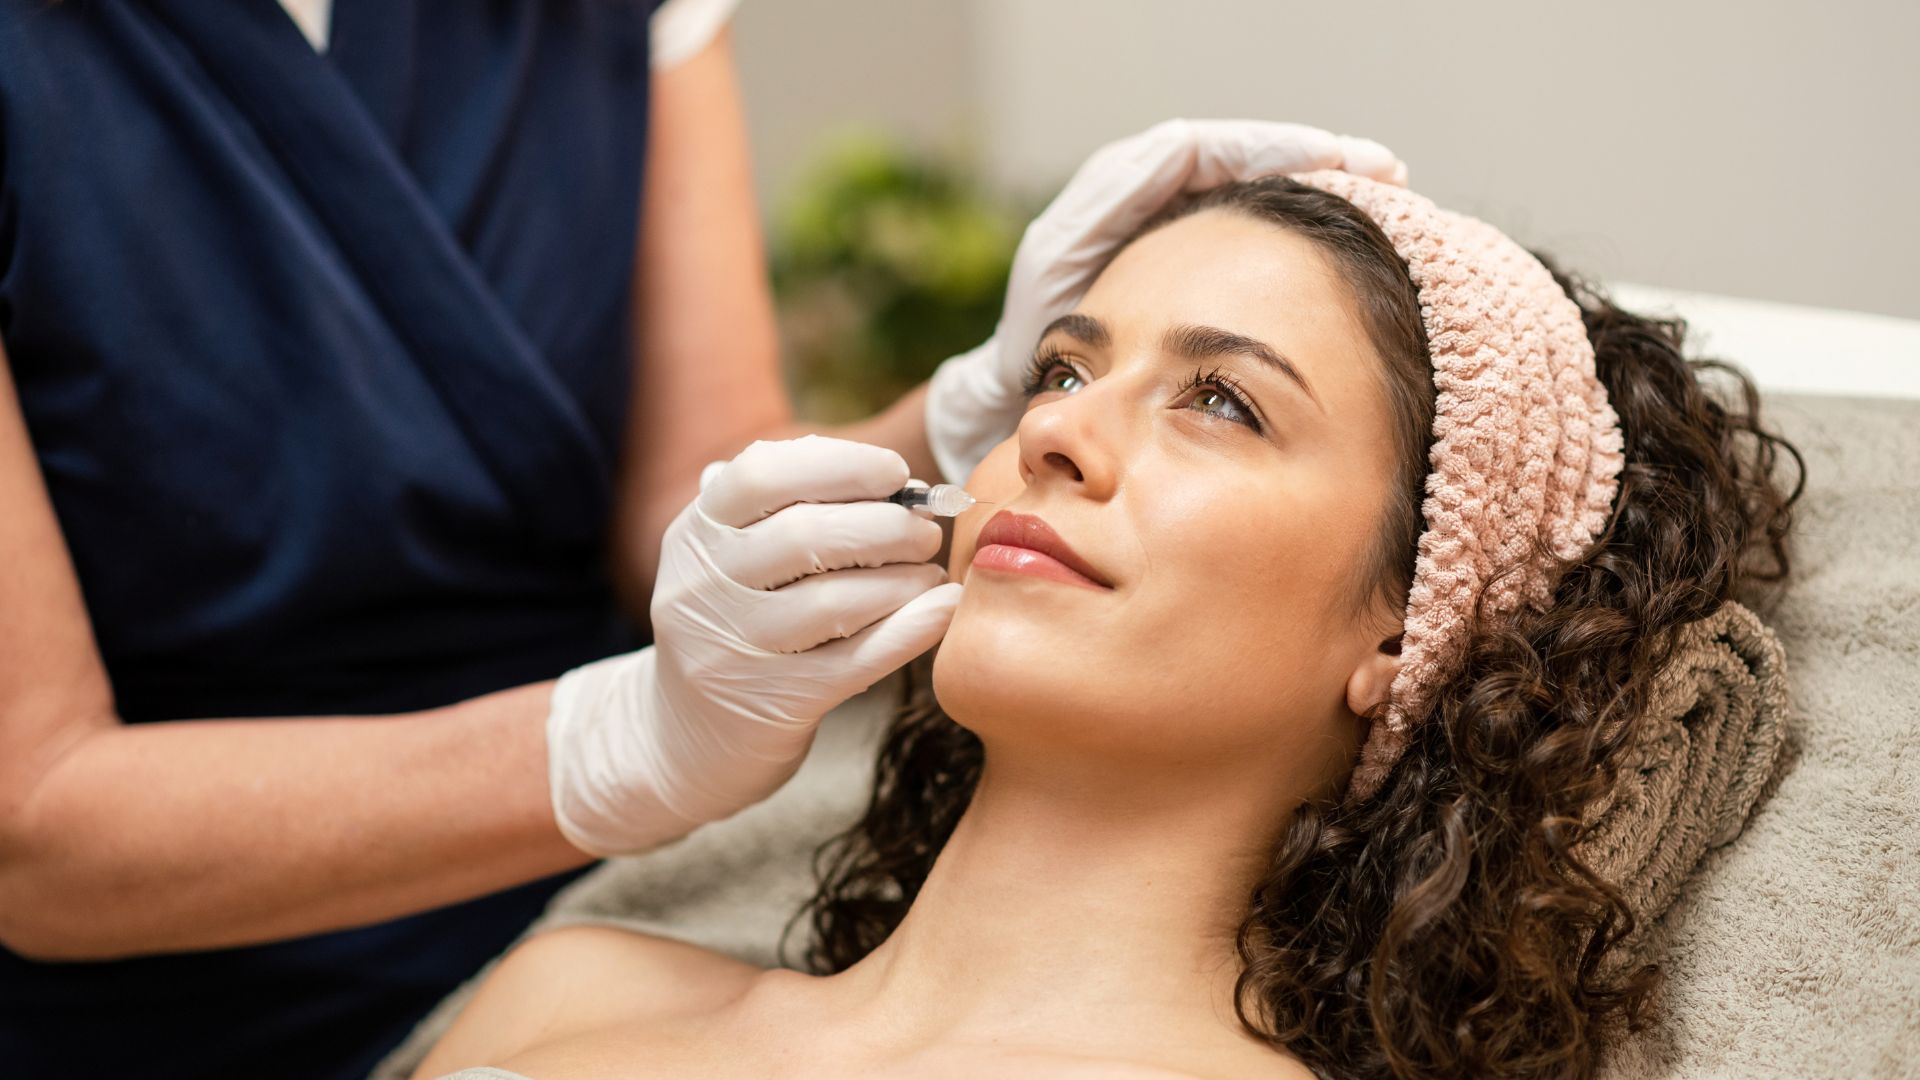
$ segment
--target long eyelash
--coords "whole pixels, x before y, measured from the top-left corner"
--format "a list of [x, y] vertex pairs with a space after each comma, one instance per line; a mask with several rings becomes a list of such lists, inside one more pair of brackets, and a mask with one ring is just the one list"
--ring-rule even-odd
[[1193, 372], [1176, 392], [1177, 396], [1205, 386], [1214, 388], [1228, 396], [1245, 415], [1252, 430], [1256, 433], [1262, 433], [1264, 429], [1256, 410], [1234, 375], [1217, 366], [1207, 372], [1197, 366]]
[[1066, 363], [1066, 354], [1052, 346], [1043, 346], [1037, 350], [1029, 361], [1023, 382], [1023, 390], [1026, 397], [1030, 398], [1038, 395], [1043, 388], [1046, 376], [1056, 364]]

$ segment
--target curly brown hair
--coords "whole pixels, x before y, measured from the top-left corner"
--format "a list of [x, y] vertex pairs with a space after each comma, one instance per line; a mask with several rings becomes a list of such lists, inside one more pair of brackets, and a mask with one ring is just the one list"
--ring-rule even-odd
[[[1684, 321], [1635, 316], [1541, 257], [1579, 307], [1625, 437], [1626, 458], [1609, 524], [1584, 556], [1563, 566], [1548, 609], [1476, 622], [1461, 670], [1445, 685], [1380, 791], [1356, 807], [1330, 791], [1303, 802], [1287, 824], [1237, 930], [1239, 1019], [1246, 1029], [1328, 1078], [1592, 1076], [1609, 1032], [1647, 1023], [1661, 977], [1658, 966], [1613, 963], [1635, 920], [1620, 891], [1589, 868], [1578, 853], [1587, 811], [1611, 786], [1682, 624], [1706, 617], [1753, 583], [1785, 581], [1791, 508], [1805, 484], [1798, 450], [1760, 425], [1757, 389], [1737, 367], [1683, 357]], [[980, 739], [940, 711], [923, 657], [909, 668], [904, 701], [879, 754], [876, 785], [863, 818], [816, 854], [819, 892], [794, 922], [810, 915], [815, 935], [803, 963], [818, 973], [840, 972], [880, 945], [901, 921], [969, 803], [985, 761]], [[1380, 356], [1404, 468], [1376, 540], [1376, 571], [1357, 600], [1403, 603], [1412, 579], [1434, 402], [1417, 292], [1385, 234], [1350, 202], [1291, 180], [1273, 178], [1217, 188], [1168, 211], [1141, 231], [1211, 206], [1248, 214], [1313, 238], [1343, 272]], [[1774, 475], [1782, 450], [1797, 463], [1790, 493]], [[1710, 368], [1725, 376], [1732, 393], [1718, 391], [1700, 376]]]

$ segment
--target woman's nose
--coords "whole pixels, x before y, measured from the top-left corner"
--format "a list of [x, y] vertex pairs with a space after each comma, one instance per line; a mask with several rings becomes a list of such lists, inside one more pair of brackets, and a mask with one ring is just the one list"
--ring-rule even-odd
[[1115, 434], [1107, 430], [1116, 403], [1099, 401], [1106, 396], [1097, 384], [1030, 409], [1022, 418], [1017, 429], [1020, 477], [1029, 487], [1062, 483], [1076, 488], [1083, 497], [1105, 500], [1116, 487], [1118, 464], [1111, 445]]

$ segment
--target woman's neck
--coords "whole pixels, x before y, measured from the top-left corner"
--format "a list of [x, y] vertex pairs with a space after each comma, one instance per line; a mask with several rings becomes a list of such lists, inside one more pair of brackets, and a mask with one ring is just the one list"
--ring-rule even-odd
[[1171, 1034], [1217, 1025], [1236, 1031], [1232, 989], [1238, 970], [1232, 940], [1273, 839], [1274, 793], [1173, 778], [1166, 769], [1129, 779], [1110, 767], [1090, 768], [1078, 777], [991, 755], [976, 794], [903, 922], [883, 945], [835, 980], [848, 1008], [868, 1010], [905, 1038], [985, 1038], [1058, 1044], [1083, 1031], [1088, 1042], [1111, 1049], [1116, 1032], [1135, 1032], [1158, 1043]]

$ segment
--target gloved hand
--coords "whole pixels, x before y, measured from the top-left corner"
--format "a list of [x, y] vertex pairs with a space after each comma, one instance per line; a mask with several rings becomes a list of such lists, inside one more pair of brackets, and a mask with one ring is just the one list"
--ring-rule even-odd
[[1003, 313], [992, 338], [971, 351], [943, 362], [933, 377], [927, 399], [926, 427], [930, 446], [948, 482], [962, 483], [992, 447], [1012, 432], [1024, 408], [1022, 385], [1030, 353], [1047, 323], [1070, 310], [1115, 249], [1145, 221], [1178, 194], [1271, 174], [1335, 168], [1404, 186], [1407, 168], [1381, 144], [1302, 125], [1260, 121], [1175, 119], [1104, 146], [1089, 157], [1056, 198], [1028, 227], [1014, 257]]
[[798, 769], [823, 714], [940, 641], [962, 589], [930, 562], [942, 542], [939, 525], [882, 499], [905, 486], [909, 468], [897, 453], [880, 447], [815, 435], [787, 441], [756, 442], [720, 469], [666, 531], [651, 612], [656, 645], [571, 669], [556, 684], [547, 728], [552, 799], [561, 830], [574, 845], [594, 855], [635, 854], [731, 814], [771, 794]]

